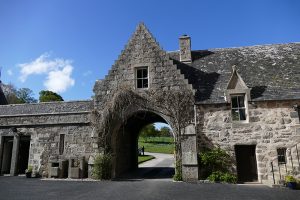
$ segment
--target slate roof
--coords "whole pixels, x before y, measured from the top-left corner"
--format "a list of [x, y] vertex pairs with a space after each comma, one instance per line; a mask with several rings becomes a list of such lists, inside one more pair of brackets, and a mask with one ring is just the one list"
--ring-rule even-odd
[[179, 61], [179, 51], [173, 52], [168, 52], [170, 58], [174, 60], [178, 67], [196, 90], [196, 101], [203, 104], [210, 103], [225, 103], [224, 93], [232, 72], [232, 66], [236, 65], [237, 70], [240, 75], [248, 87], [252, 88], [251, 93], [251, 97], [253, 101], [270, 100], [283, 100], [300, 99], [300, 43], [290, 43], [288, 44], [283, 44], [265, 45], [245, 47], [233, 48], [211, 49], [207, 50], [192, 51], [192, 56], [193, 60], [191, 64], [184, 64]]

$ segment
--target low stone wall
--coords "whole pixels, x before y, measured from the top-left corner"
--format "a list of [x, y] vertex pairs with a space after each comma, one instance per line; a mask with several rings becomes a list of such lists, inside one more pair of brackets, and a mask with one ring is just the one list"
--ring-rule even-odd
[[[35, 171], [39, 171], [40, 175], [47, 176], [49, 171], [48, 166], [48, 162], [58, 162], [60, 161], [85, 157], [86, 162], [88, 161], [90, 156], [97, 152], [98, 147], [97, 142], [92, 136], [93, 132], [93, 128], [91, 124], [91, 112], [93, 109], [93, 101], [75, 101], [73, 102], [57, 102], [33, 104], [28, 104], [8, 105], [0, 106], [0, 136], [12, 136], [16, 137], [23, 136], [30, 136], [29, 160], [28, 165], [32, 165]], [[60, 135], [64, 133], [63, 152], [59, 152], [60, 140]], [[18, 153], [13, 155], [18, 157]]]
[[300, 126], [298, 113], [294, 110], [293, 105], [300, 104], [300, 101], [272, 101], [268, 102], [255, 102], [255, 104], [249, 104], [249, 123], [232, 122], [231, 117], [231, 109], [229, 104], [197, 106], [197, 129], [198, 150], [200, 151], [205, 147], [211, 147], [219, 145], [222, 149], [226, 150], [235, 160], [235, 154], [234, 145], [256, 145], [256, 156], [259, 181], [267, 184], [272, 182], [272, 177], [270, 165], [271, 160], [276, 159], [277, 155], [277, 148], [284, 147], [289, 148], [295, 144], [300, 142]]
[[10, 115], [6, 116], [4, 115], [0, 116], [0, 128], [13, 127], [25, 127], [29, 126], [33, 127], [41, 125], [52, 125], [73, 124], [86, 124], [90, 123], [90, 115], [92, 115], [88, 112], [79, 112], [75, 113], [65, 113], [43, 114], [35, 114], [29, 115], [25, 114], [21, 115]]
[[[31, 128], [22, 128], [18, 129], [18, 134], [28, 135], [32, 136], [31, 137], [29, 156], [29, 162], [28, 164], [33, 166], [40, 174], [44, 176], [48, 176], [48, 162], [51, 161], [67, 160], [72, 157], [75, 158], [84, 156], [88, 160], [90, 155], [93, 154], [94, 150], [93, 139], [91, 138], [92, 130], [91, 126], [74, 125], [74, 126], [54, 126]], [[60, 156], [59, 152], [60, 138], [60, 134], [65, 134], [64, 141], [64, 151]]]
[[93, 102], [92, 100], [88, 100], [86, 101], [81, 101], [59, 102], [47, 102], [43, 103], [23, 104], [19, 104], [1, 105], [0, 108], [0, 116], [3, 115], [11, 115], [32, 114], [51, 113], [74, 112], [91, 111], [93, 108]]

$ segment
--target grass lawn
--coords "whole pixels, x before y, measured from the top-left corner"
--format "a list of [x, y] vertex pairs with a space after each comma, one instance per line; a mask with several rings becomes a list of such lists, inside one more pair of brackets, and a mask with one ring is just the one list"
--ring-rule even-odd
[[173, 137], [146, 137], [148, 138], [139, 137], [138, 145], [140, 149], [143, 145], [145, 149], [145, 152], [162, 153], [173, 154], [174, 152], [174, 144]]
[[139, 156], [138, 157], [138, 164], [140, 164], [147, 161], [156, 158], [154, 156], [148, 155], [143, 155], [145, 156], [141, 155]]

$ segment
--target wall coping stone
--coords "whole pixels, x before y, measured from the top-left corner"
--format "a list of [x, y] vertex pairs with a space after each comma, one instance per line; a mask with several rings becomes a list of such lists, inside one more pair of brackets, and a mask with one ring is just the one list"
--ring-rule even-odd
[[65, 122], [63, 123], [47, 123], [35, 124], [37, 123], [33, 124], [34, 123], [30, 124], [16, 124], [4, 125], [0, 125], [0, 129], [10, 128], [13, 127], [17, 128], [24, 127], [29, 127], [46, 126], [60, 126], [67, 125], [65, 126], [80, 125], [90, 125], [90, 122]]
[[0, 113], [0, 118], [5, 118], [22, 117], [31, 116], [35, 117], [36, 115], [36, 117], [41, 116], [46, 116], [53, 115], [51, 116], [60, 115], [75, 115], [88, 114], [92, 112], [90, 111], [79, 111], [77, 112], [65, 112], [49, 113], [45, 113], [29, 114], [21, 114], [5, 115], [1, 115]]

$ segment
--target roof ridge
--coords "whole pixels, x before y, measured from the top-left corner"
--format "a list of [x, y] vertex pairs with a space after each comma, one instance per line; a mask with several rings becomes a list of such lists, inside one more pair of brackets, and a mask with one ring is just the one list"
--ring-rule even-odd
[[[273, 46], [280, 46], [287, 45], [296, 44], [300, 44], [300, 42], [291, 42], [287, 43], [282, 43], [266, 44], [252, 45], [248, 46], [232, 47], [216, 48], [210, 48], [205, 50], [217, 50], [232, 49], [250, 48], [257, 47]], [[194, 51], [200, 51], [205, 49], [201, 49], [199, 50], [191, 50]]]

